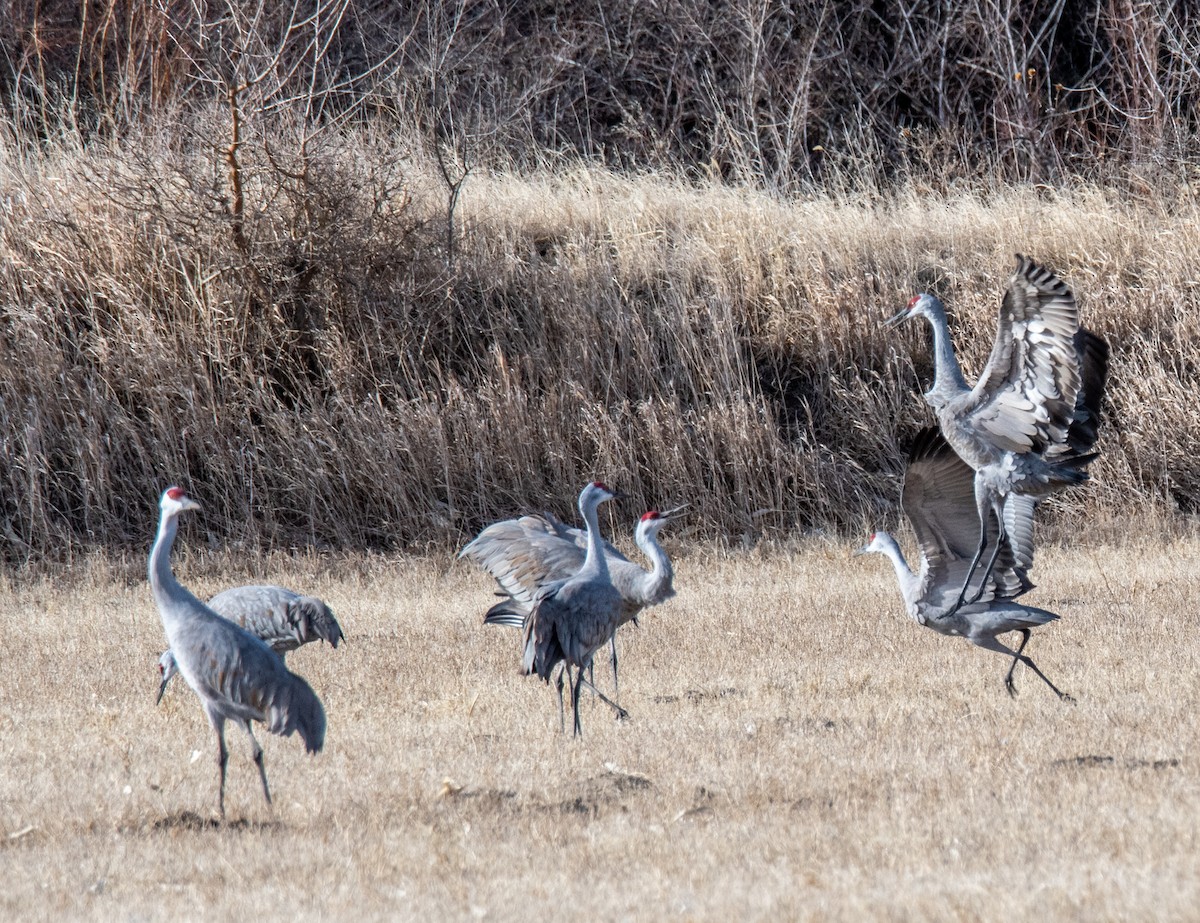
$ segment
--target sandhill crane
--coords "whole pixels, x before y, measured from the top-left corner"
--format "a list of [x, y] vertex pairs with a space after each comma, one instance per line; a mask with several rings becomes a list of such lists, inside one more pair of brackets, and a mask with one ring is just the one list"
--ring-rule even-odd
[[1086, 466], [1092, 459], [1107, 368], [1108, 346], [1100, 337], [1078, 327], [1078, 309], [1072, 291], [1052, 273], [1018, 253], [1018, 266], [1001, 305], [996, 336], [987, 365], [973, 388], [967, 385], [955, 355], [942, 302], [931, 294], [919, 294], [885, 324], [890, 326], [912, 317], [924, 317], [932, 327], [935, 371], [932, 387], [923, 396], [934, 410], [946, 440], [975, 472], [974, 489], [980, 525], [977, 550], [960, 590], [958, 604], [965, 601], [968, 585], [987, 545], [989, 514], [994, 514], [999, 525], [995, 548], [984, 575], [995, 565], [997, 551], [1007, 538], [1002, 507], [1010, 493], [1039, 498], [1087, 479]]
[[[609, 642], [622, 617], [623, 599], [612, 582], [606, 555], [602, 552], [597, 510], [600, 504], [614, 498], [615, 494], [599, 481], [586, 485], [579, 497], [579, 508], [586, 525], [588, 542], [584, 560], [578, 571], [568, 578], [547, 584], [536, 594], [531, 611], [524, 621], [522, 673], [528, 675], [536, 672], [547, 684], [555, 666], [561, 662], [571, 684], [575, 736], [581, 734], [579, 695], [585, 681], [583, 673], [590, 667], [595, 651]], [[556, 682], [562, 715], [562, 675], [561, 671]], [[571, 666], [576, 667], [576, 675], [571, 682]]]
[[[990, 575], [986, 575], [977, 601], [959, 605], [955, 601], [960, 585], [969, 579], [970, 556], [976, 539], [978, 514], [973, 495], [973, 473], [933, 427], [922, 430], [912, 448], [902, 490], [902, 506], [916, 534], [922, 558], [918, 572], [913, 574], [891, 534], [876, 531], [856, 554], [875, 552], [887, 555], [892, 561], [908, 614], [920, 624], [948, 636], [960, 635], [979, 647], [1013, 657], [1004, 682], [1010, 695], [1016, 695], [1012, 675], [1018, 660], [1030, 667], [1062, 700], [1071, 701], [1041, 671], [1024, 652], [1032, 628], [1060, 618], [1053, 612], [1016, 603], [1015, 599], [1032, 588], [1025, 569], [1032, 560], [1031, 534], [1033, 503], [1018, 497], [1006, 506], [1011, 534], [1023, 536], [1022, 545], [1028, 563], [1018, 564], [1006, 544]], [[1009, 630], [1019, 632], [1023, 639], [1015, 652], [995, 637]]]
[[298, 731], [308, 752], [316, 753], [323, 747], [326, 725], [324, 708], [305, 680], [288, 671], [280, 657], [263, 641], [209, 609], [175, 579], [168, 560], [178, 527], [179, 514], [200, 507], [179, 487], [169, 487], [161, 496], [159, 529], [148, 560], [148, 577], [175, 663], [187, 684], [195, 691], [218, 738], [219, 810], [224, 818], [224, 798], [228, 753], [223, 730], [228, 719], [240, 725], [251, 739], [253, 759], [258, 768], [266, 801], [272, 803], [261, 748], [253, 733], [250, 721], [262, 721], [270, 733], [288, 736]]
[[[225, 590], [208, 599], [207, 606], [219, 615], [234, 622], [265, 642], [281, 657], [304, 644], [319, 640], [326, 641], [335, 649], [345, 635], [330, 609], [322, 600], [275, 585], [248, 585]], [[173, 657], [168, 649], [159, 660], [160, 686], [156, 702], [160, 701], [168, 683], [176, 672]]]
[[[567, 526], [550, 514], [535, 514], [491, 524], [462, 550], [460, 557], [470, 558], [491, 574], [499, 584], [506, 598], [489, 609], [485, 616], [484, 623], [522, 628], [540, 587], [575, 574], [583, 564], [587, 546], [587, 532]], [[607, 561], [612, 582], [622, 596], [623, 606], [620, 624], [635, 622], [642, 609], [662, 603], [674, 596], [672, 564], [658, 541], [659, 531], [683, 510], [683, 506], [663, 512], [651, 509], [641, 517], [635, 529], [635, 542], [652, 564], [649, 571], [630, 561], [608, 542], [601, 542], [600, 548]], [[614, 633], [611, 649], [615, 693], [620, 691], [617, 676], [617, 653]]]

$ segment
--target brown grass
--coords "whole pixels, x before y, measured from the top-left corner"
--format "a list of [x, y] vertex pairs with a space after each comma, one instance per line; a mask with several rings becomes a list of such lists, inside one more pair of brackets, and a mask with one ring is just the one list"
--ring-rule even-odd
[[1200, 812], [1198, 637], [1193, 589], [1200, 575], [1200, 541], [1152, 537], [1041, 551], [1033, 602], [1059, 611], [1063, 621], [1036, 632], [1028, 651], [1079, 704], [1063, 706], [1026, 669], [1017, 673], [1018, 699], [1004, 695], [1001, 658], [922, 629], [904, 618], [889, 569], [881, 559], [848, 559], [849, 545], [812, 539], [794, 548], [727, 554], [695, 549], [679, 562], [678, 597], [623, 634], [623, 699], [634, 717], [621, 725], [586, 700], [582, 741], [559, 736], [552, 691], [516, 674], [516, 634], [480, 626], [493, 587], [483, 574], [444, 558], [276, 556], [256, 568], [195, 554], [196, 524], [185, 529], [177, 568], [200, 592], [259, 576], [307, 588], [331, 602], [350, 638], [343, 649], [303, 649], [291, 662], [322, 695], [330, 717], [326, 751], [309, 760], [293, 739], [265, 741], [277, 808], [265, 808], [243, 738], [231, 730], [230, 824], [215, 828], [215, 746], [191, 692], [178, 685], [156, 710], [154, 662], [162, 634], [148, 590], [129, 564], [94, 558], [65, 579], [12, 584], [0, 597], [0, 617], [12, 628], [0, 684], [0, 849], [6, 874], [0, 916], [86, 919], [291, 918], [544, 918], [579, 909], [586, 918], [1057, 919], [1191, 919], [1200, 896], [1196, 833]]
[[1121, 198], [1100, 189], [978, 188], [947, 195], [913, 185], [886, 194], [820, 195], [789, 201], [719, 184], [692, 185], [666, 175], [620, 176], [594, 168], [471, 174], [455, 206], [453, 263], [446, 252], [447, 190], [433, 161], [400, 138], [325, 133], [301, 146], [300, 131], [248, 138], [239, 153], [245, 202], [243, 247], [236, 242], [224, 197], [224, 160], [188, 133], [225, 137], [219, 111], [119, 142], [80, 148], [68, 139], [0, 168], [0, 357], [0, 517], [5, 555], [18, 561], [67, 560], [96, 548], [139, 547], [159, 490], [177, 480], [205, 498], [214, 542], [257, 548], [447, 550], [491, 520], [541, 506], [568, 515], [579, 484], [598, 475], [615, 482], [643, 508], [687, 499], [707, 536], [725, 540], [819, 529], [855, 532], [892, 502], [904, 441], [930, 418], [917, 393], [930, 372], [924, 331], [880, 331], [878, 322], [922, 288], [940, 293], [951, 307], [964, 363], [977, 370], [985, 354], [996, 303], [1019, 249], [1054, 267], [1077, 290], [1086, 323], [1113, 341], [1111, 400], [1096, 488], [1068, 502], [1099, 511], [1195, 510], [1200, 504], [1200, 449], [1192, 396], [1200, 386], [1195, 280], [1200, 277], [1196, 197], [1187, 185]]

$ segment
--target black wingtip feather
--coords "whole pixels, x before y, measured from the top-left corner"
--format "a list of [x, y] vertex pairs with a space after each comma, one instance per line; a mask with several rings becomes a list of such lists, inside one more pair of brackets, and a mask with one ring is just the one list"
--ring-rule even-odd
[[1067, 434], [1067, 443], [1074, 452], [1081, 454], [1089, 452], [1097, 442], [1108, 373], [1110, 350], [1108, 343], [1101, 337], [1081, 327], [1074, 339], [1080, 366], [1080, 387], [1077, 395], [1075, 413]]
[[936, 427], [925, 427], [918, 432], [913, 441], [908, 453], [909, 463], [935, 458], [953, 450], [946, 441], [940, 430]]

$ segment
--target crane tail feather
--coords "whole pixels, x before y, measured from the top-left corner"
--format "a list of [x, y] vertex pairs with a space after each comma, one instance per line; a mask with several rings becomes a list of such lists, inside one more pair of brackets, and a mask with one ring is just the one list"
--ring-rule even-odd
[[520, 629], [524, 626], [527, 613], [526, 607], [511, 598], [507, 598], [503, 601], [492, 606], [485, 615], [484, 624], [498, 625]]
[[287, 684], [281, 688], [269, 710], [267, 725], [268, 732], [282, 736], [289, 736], [296, 731], [300, 734], [307, 752], [316, 753], [322, 749], [326, 730], [326, 716], [323, 706], [309, 684], [299, 676], [289, 673]]
[[320, 638], [336, 649], [340, 641], [344, 640], [345, 635], [329, 607], [321, 600], [315, 597], [306, 596], [298, 598], [293, 604], [302, 626], [302, 634], [307, 638]]

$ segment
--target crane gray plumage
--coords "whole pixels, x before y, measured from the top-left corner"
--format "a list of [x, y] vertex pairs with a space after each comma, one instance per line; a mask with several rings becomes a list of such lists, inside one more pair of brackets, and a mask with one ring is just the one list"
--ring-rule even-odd
[[[582, 568], [587, 546], [587, 531], [567, 526], [550, 514], [530, 515], [491, 524], [461, 551], [460, 557], [469, 557], [495, 578], [506, 598], [489, 609], [484, 618], [484, 623], [522, 628], [542, 587], [570, 576]], [[635, 622], [643, 609], [666, 601], [675, 595], [673, 565], [658, 541], [658, 533], [684, 508], [679, 507], [664, 512], [650, 510], [641, 517], [635, 530], [635, 543], [652, 564], [649, 571], [632, 562], [607, 541], [601, 541], [600, 548], [606, 559], [612, 583], [621, 595], [623, 604], [620, 624]], [[614, 633], [611, 643], [614, 685], [617, 689], [617, 653]]]
[[[524, 620], [522, 674], [529, 675], [535, 673], [548, 683], [555, 666], [562, 662], [570, 682], [570, 667], [577, 669], [571, 688], [575, 735], [581, 734], [579, 696], [584, 680], [583, 673], [590, 667], [595, 651], [610, 641], [622, 618], [623, 599], [611, 579], [607, 555], [603, 553], [597, 511], [600, 504], [614, 498], [615, 494], [599, 481], [585, 486], [579, 497], [579, 508], [586, 525], [587, 547], [582, 565], [571, 577], [544, 585], [535, 596], [529, 616]], [[561, 710], [562, 694], [562, 676], [561, 672], [557, 683]]]
[[[943, 305], [936, 297], [922, 293], [886, 322], [888, 326], [912, 317], [924, 317], [932, 327], [935, 372], [933, 384], [923, 397], [934, 410], [946, 440], [975, 473], [974, 488], [980, 525], [976, 555], [966, 577], [969, 581], [987, 545], [989, 512], [1001, 525], [988, 569], [994, 566], [999, 547], [1007, 540], [1003, 509], [1006, 498], [1014, 494], [1038, 499], [1087, 479], [1086, 465], [1093, 459], [1108, 362], [1108, 346], [1100, 337], [1079, 327], [1077, 305], [1071, 290], [1051, 272], [1018, 254], [1018, 266], [1002, 302], [995, 340], [987, 363], [975, 386], [968, 386], [955, 356]], [[959, 594], [960, 605], [967, 598], [966, 580]]]
[[[1007, 690], [1014, 696], [1013, 672], [1018, 661], [1025, 663], [1063, 700], [1071, 700], [1055, 686], [1024, 652], [1032, 628], [1059, 619], [1058, 614], [1014, 601], [1033, 587], [1027, 573], [1033, 558], [1032, 533], [1033, 499], [1011, 494], [1004, 509], [1013, 546], [1005, 543], [990, 574], [979, 573], [978, 600], [959, 605], [956, 600], [961, 585], [970, 578], [970, 563], [979, 526], [973, 486], [974, 474], [937, 431], [930, 427], [920, 433], [911, 450], [902, 493], [902, 506], [916, 534], [922, 562], [914, 574], [891, 534], [877, 531], [855, 554], [882, 552], [892, 561], [907, 612], [915, 621], [944, 635], [961, 636], [980, 647], [1013, 658], [1004, 682]], [[1023, 641], [1015, 651], [995, 637], [1009, 631], [1020, 632]], [[998, 541], [998, 526], [986, 526], [993, 539]]]
[[149, 556], [148, 574], [152, 592], [166, 633], [174, 665], [198, 697], [219, 740], [219, 809], [223, 818], [228, 752], [224, 735], [225, 721], [232, 720], [247, 732], [268, 805], [271, 801], [261, 748], [252, 731], [251, 721], [261, 721], [270, 733], [288, 736], [298, 732], [310, 754], [322, 750], [326, 727], [325, 711], [309, 684], [288, 670], [279, 656], [263, 641], [209, 608], [175, 580], [169, 559], [181, 512], [200, 507], [178, 487], [170, 487], [161, 497], [159, 530]]
[[[219, 615], [237, 624], [262, 640], [283, 658], [287, 653], [313, 641], [324, 641], [336, 648], [345, 635], [327, 604], [317, 597], [303, 595], [287, 588], [273, 585], [248, 585], [225, 590], [208, 599], [207, 606]], [[175, 672], [173, 658], [169, 649], [160, 658], [159, 666], [160, 676], [159, 701]]]

